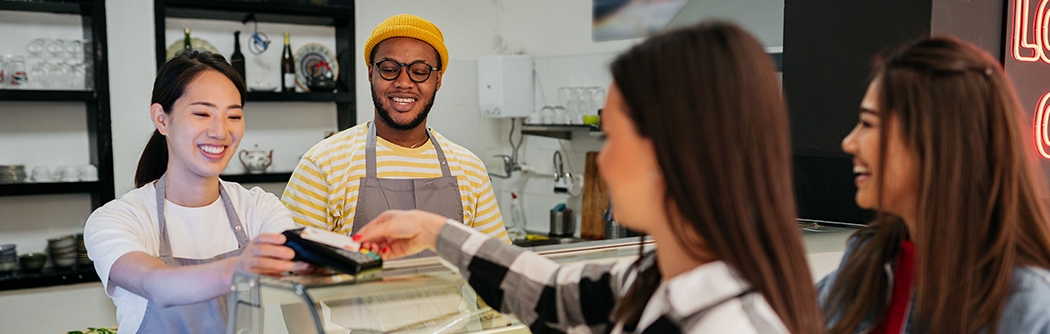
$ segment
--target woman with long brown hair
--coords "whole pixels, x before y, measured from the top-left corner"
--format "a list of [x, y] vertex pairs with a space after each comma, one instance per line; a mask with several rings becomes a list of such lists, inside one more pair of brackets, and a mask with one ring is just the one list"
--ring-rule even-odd
[[879, 211], [878, 220], [852, 237], [840, 269], [818, 283], [819, 296], [831, 333], [975, 333], [1045, 333], [1050, 330], [1050, 222], [1046, 205], [1046, 184], [1036, 164], [1021, 107], [1006, 76], [995, 59], [970, 44], [951, 38], [929, 38], [909, 45], [879, 62], [860, 108], [860, 121], [842, 143], [844, 151], [854, 156], [858, 205]]
[[503, 312], [513, 313], [535, 332], [572, 331], [650, 333], [816, 333], [824, 330], [795, 217], [787, 116], [779, 90], [773, 63], [753, 36], [733, 24], [707, 23], [655, 36], [619, 56], [611, 66], [613, 80], [603, 115], [603, 131], [608, 137], [598, 159], [601, 176], [606, 180], [618, 223], [653, 236], [658, 249], [637, 259], [608, 264], [573, 264], [561, 266], [543, 257], [493, 239], [440, 216], [420, 211], [387, 211], [370, 223], [353, 238], [391, 259], [431, 248], [455, 266], [488, 304]]

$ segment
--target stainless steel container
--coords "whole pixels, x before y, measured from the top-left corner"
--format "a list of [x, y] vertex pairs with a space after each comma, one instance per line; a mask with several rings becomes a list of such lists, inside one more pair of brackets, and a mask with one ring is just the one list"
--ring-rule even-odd
[[614, 221], [606, 221], [606, 234], [605, 239], [616, 239], [623, 238], [627, 237], [628, 231], [625, 227], [621, 226]]
[[574, 236], [575, 231], [574, 212], [571, 209], [567, 208], [563, 211], [550, 210], [550, 229], [549, 236], [568, 237]]

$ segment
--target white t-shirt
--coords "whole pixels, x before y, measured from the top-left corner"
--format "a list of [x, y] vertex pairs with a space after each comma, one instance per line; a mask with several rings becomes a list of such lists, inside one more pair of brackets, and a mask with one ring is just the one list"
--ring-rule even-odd
[[[159, 257], [160, 239], [155, 185], [151, 183], [132, 191], [94, 211], [85, 223], [84, 238], [86, 248], [107, 293], [114, 301], [120, 333], [134, 333], [141, 324], [148, 303], [146, 299], [109, 282], [110, 269], [117, 259], [130, 252], [139, 251]], [[207, 206], [194, 208], [184, 207], [165, 200], [165, 217], [173, 256], [178, 258], [205, 259], [237, 249], [237, 241], [225, 212], [221, 197]], [[274, 195], [256, 187], [249, 190], [236, 183], [221, 181], [250, 240], [262, 233], [278, 233], [295, 227], [290, 213]]]

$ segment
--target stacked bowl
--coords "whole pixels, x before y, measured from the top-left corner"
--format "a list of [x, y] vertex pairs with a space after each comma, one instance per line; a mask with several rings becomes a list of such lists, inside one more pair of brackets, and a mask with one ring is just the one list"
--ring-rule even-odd
[[91, 266], [92, 262], [89, 258], [87, 252], [86, 247], [84, 243], [84, 238], [83, 233], [79, 233], [75, 235], [77, 248], [77, 264], [81, 266]]
[[48, 248], [53, 265], [57, 268], [62, 269], [66, 269], [74, 267], [78, 258], [76, 240], [76, 236], [72, 234], [48, 239]]
[[44, 253], [36, 253], [30, 252], [32, 253], [25, 253], [19, 256], [22, 272], [33, 273], [40, 272], [43, 268], [45, 264], [47, 257]]
[[26, 181], [26, 174], [24, 165], [0, 165], [0, 184], [5, 183], [20, 183]]
[[16, 269], [18, 264], [18, 259], [16, 250], [16, 246], [13, 244], [0, 244], [0, 273], [10, 272]]

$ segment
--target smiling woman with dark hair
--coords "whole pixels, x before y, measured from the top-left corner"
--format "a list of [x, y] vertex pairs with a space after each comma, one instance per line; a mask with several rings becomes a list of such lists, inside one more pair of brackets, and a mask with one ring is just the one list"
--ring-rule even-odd
[[278, 233], [294, 227], [291, 215], [275, 196], [258, 188], [248, 190], [236, 183], [222, 181], [218, 178], [236, 151], [244, 132], [243, 109], [245, 87], [240, 77], [222, 56], [205, 52], [187, 51], [167, 62], [159, 71], [154, 85], [150, 115], [156, 130], [143, 152], [135, 179], [138, 188], [94, 211], [85, 225], [85, 244], [105, 289], [116, 305], [120, 333], [220, 333], [226, 330], [226, 298], [234, 272], [240, 269], [270, 276], [293, 270], [293, 250], [283, 246], [284, 236]]
[[733, 24], [712, 22], [655, 36], [618, 57], [611, 66], [613, 80], [603, 115], [603, 129], [607, 139], [598, 159], [601, 176], [607, 183], [617, 221], [627, 227], [653, 236], [658, 249], [639, 258], [608, 264], [571, 264], [562, 266], [533, 253], [488, 237], [447, 218], [422, 211], [387, 211], [364, 227], [354, 238], [389, 258], [431, 249], [458, 268], [489, 306], [515, 315], [535, 332], [692, 333], [820, 333], [823, 328], [795, 216], [787, 116], [779, 90], [772, 61], [753, 37]]
[[844, 151], [854, 156], [858, 206], [880, 211], [878, 220], [852, 237], [840, 268], [817, 284], [831, 333], [1050, 333], [1050, 222], [1045, 181], [1038, 168], [1031, 143], [1026, 139], [1027, 125], [1013, 89], [997, 61], [974, 46], [953, 38], [929, 38], [905, 46], [879, 63], [861, 106], [859, 122], [841, 144]]

